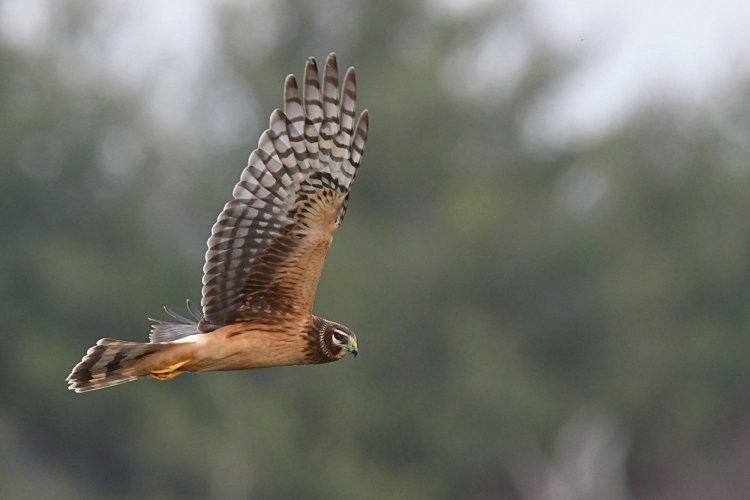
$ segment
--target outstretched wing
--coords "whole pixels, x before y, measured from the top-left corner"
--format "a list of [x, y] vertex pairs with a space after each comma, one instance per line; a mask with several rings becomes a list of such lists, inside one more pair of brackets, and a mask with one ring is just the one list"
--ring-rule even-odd
[[321, 89], [316, 61], [311, 57], [305, 66], [303, 104], [294, 75], [287, 76], [284, 93], [284, 111], [276, 110], [271, 115], [269, 127], [262, 135], [233, 191], [233, 199], [226, 204], [212, 230], [204, 267], [202, 305], [205, 317], [200, 328], [205, 331], [224, 324], [258, 318], [271, 322], [310, 312], [327, 250], [346, 210], [349, 191], [362, 157], [368, 129], [368, 113], [364, 110], [355, 126], [356, 81], [353, 67], [346, 72], [340, 100], [336, 54], [330, 54], [326, 61]]

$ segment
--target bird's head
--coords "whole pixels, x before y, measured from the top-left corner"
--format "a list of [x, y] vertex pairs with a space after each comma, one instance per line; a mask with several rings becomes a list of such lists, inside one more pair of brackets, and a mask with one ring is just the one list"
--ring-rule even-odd
[[326, 347], [335, 359], [339, 359], [351, 352], [356, 357], [358, 353], [358, 345], [356, 335], [350, 329], [343, 325], [333, 322], [327, 322], [323, 335], [323, 341]]

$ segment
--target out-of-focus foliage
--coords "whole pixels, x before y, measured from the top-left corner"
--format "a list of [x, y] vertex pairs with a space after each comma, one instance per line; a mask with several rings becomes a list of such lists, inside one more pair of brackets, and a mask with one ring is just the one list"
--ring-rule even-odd
[[[203, 75], [195, 84], [181, 128], [158, 125], [145, 88], [120, 85], [96, 56], [111, 34], [103, 3], [52, 2], [49, 32], [32, 46], [0, 40], [0, 305], [6, 334], [0, 336], [0, 492], [2, 498], [488, 498], [741, 498], [750, 488], [745, 472], [750, 466], [750, 336], [750, 102], [745, 91], [705, 109], [682, 109], [680, 101], [646, 103], [625, 125], [595, 141], [553, 149], [524, 134], [529, 113], [571, 62], [526, 34], [530, 57], [517, 78], [501, 86], [469, 81], [475, 50], [504, 29], [519, 31], [523, 10], [490, 4], [467, 15], [441, 14], [432, 3], [363, 1], [221, 3], [214, 7], [215, 47], [200, 55]], [[329, 256], [315, 310], [345, 323], [359, 332], [362, 356], [331, 365], [181, 377], [168, 384], [145, 381], [80, 396], [65, 391], [64, 377], [89, 345], [101, 337], [146, 339], [149, 315], [158, 317], [161, 303], [174, 307], [187, 297], [198, 299], [204, 242], [272, 108], [281, 106], [281, 83], [288, 72], [300, 73], [306, 56], [322, 57], [335, 49], [341, 66], [357, 65], [361, 106], [371, 111], [371, 134], [346, 221]]]

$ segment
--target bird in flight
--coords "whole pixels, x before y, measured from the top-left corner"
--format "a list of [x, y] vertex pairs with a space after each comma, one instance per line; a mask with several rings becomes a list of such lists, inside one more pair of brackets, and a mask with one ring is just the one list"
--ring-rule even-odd
[[345, 214], [351, 187], [363, 155], [368, 128], [367, 109], [356, 119], [356, 82], [354, 68], [347, 69], [340, 92], [336, 55], [331, 53], [326, 61], [321, 84], [315, 58], [309, 58], [304, 69], [303, 96], [293, 74], [285, 78], [284, 109], [272, 112], [268, 129], [263, 133], [228, 201], [211, 230], [204, 268], [201, 308], [187, 301], [192, 320], [165, 308], [175, 322], [154, 320], [148, 344], [105, 338], [99, 340], [73, 369], [67, 379], [70, 391], [83, 392], [114, 386], [148, 376], [158, 380], [170, 380], [181, 373], [264, 368], [290, 365], [327, 363], [358, 352], [357, 336], [346, 326], [311, 314], [323, 263], [334, 234]]

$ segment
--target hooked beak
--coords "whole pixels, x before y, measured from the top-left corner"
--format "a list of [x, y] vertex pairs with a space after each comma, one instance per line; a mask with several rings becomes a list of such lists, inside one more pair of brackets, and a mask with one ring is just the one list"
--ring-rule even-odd
[[355, 340], [352, 344], [351, 348], [351, 352], [355, 358], [357, 358], [356, 357], [358, 353], [358, 346], [356, 341]]

